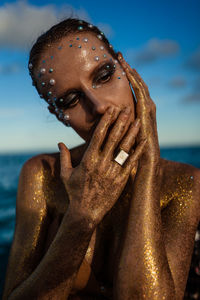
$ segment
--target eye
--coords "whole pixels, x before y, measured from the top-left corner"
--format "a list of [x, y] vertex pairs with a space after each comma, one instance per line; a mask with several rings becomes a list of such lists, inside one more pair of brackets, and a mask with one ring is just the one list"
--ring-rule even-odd
[[113, 73], [114, 75], [115, 69], [115, 68], [113, 64], [112, 63], [108, 63], [104, 65], [99, 71], [95, 79], [94, 78], [94, 83], [97, 84], [101, 84], [109, 82], [111, 80]]
[[68, 99], [67, 104], [68, 107], [73, 107], [74, 106], [79, 102], [80, 98], [80, 94], [75, 95], [74, 97], [74, 94], [71, 100]]
[[57, 100], [57, 104], [58, 108], [62, 108], [65, 109], [70, 108], [76, 106], [82, 96], [82, 93], [81, 92], [77, 92], [75, 93], [71, 93], [62, 98], [61, 98]]
[[103, 76], [98, 80], [102, 83], [106, 83], [105, 82], [109, 81], [112, 75], [113, 74], [107, 73], [107, 74]]

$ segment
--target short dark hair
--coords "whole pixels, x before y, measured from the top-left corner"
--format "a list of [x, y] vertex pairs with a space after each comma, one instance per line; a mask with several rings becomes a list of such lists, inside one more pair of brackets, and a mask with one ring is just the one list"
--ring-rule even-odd
[[[72, 18], [68, 18], [56, 24], [47, 31], [40, 36], [38, 38], [30, 51], [29, 60], [29, 64], [28, 62], [29, 68], [30, 74], [33, 80], [34, 86], [36, 83], [33, 76], [33, 72], [34, 68], [38, 65], [42, 55], [45, 50], [53, 44], [60, 41], [64, 37], [72, 33], [89, 32], [95, 35], [100, 37], [105, 46], [110, 54], [117, 60], [117, 54], [112, 47], [109, 42], [105, 35], [99, 30], [99, 28], [83, 20]], [[31, 64], [32, 68], [30, 68]]]

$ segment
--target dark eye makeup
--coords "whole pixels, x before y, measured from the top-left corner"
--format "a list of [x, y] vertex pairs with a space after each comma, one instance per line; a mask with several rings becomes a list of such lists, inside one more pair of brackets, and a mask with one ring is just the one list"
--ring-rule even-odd
[[[115, 71], [115, 65], [112, 61], [108, 61], [106, 62], [105, 62], [96, 69], [95, 70], [91, 76], [92, 80], [92, 85], [96, 86], [97, 87], [110, 81]], [[63, 95], [56, 100], [56, 104], [58, 108], [66, 109], [75, 106], [80, 100], [84, 98], [84, 94], [79, 90], [73, 89], [68, 91]]]

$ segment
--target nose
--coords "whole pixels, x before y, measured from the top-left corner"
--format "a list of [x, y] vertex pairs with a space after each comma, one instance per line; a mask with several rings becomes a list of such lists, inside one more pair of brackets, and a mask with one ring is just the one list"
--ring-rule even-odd
[[91, 108], [91, 111], [92, 115], [101, 115], [105, 113], [105, 111], [113, 104], [109, 101], [110, 100], [105, 98], [108, 98], [104, 96], [104, 97], [100, 95], [101, 94], [97, 92], [97, 90], [92, 88], [92, 90], [88, 89], [85, 91], [85, 95], [87, 99], [88, 102], [89, 100], [89, 104]]

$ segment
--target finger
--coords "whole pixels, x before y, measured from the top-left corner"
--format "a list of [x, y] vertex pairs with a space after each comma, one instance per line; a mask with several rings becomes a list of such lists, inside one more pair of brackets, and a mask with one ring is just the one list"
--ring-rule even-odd
[[147, 142], [147, 139], [143, 140], [138, 144], [138, 145], [135, 150], [136, 151], [132, 151], [132, 153], [129, 157], [125, 163], [124, 167], [124, 171], [126, 174], [130, 174], [130, 173], [141, 156], [144, 150], [145, 146]]
[[58, 143], [58, 145], [60, 152], [60, 172], [61, 178], [65, 178], [69, 176], [70, 172], [69, 172], [72, 168], [71, 155], [69, 150], [65, 145], [64, 143]]
[[123, 139], [119, 146], [120, 148], [121, 149], [128, 153], [133, 146], [135, 142], [135, 139], [139, 131], [140, 127], [140, 119], [136, 119], [133, 124], [132, 123]]
[[[140, 103], [144, 105], [145, 105], [146, 101], [146, 96], [147, 96], [143, 85], [141, 81], [140, 82], [137, 76], [136, 71], [129, 66], [129, 65], [124, 59], [121, 53], [119, 53], [118, 58], [121, 63], [121, 64], [123, 68], [126, 73], [127, 77], [129, 80], [132, 86], [138, 103], [142, 102]], [[138, 101], [139, 100], [141, 101]]]
[[102, 145], [107, 133], [108, 129], [113, 122], [117, 117], [119, 112], [119, 109], [115, 107], [112, 106], [107, 109], [105, 113], [100, 120], [94, 132], [87, 150], [88, 153], [92, 151], [98, 150], [99, 151]]
[[105, 157], [109, 157], [113, 156], [113, 153], [116, 148], [125, 134], [129, 126], [129, 122], [128, 121], [130, 117], [131, 110], [128, 106], [127, 108], [121, 111], [111, 131], [105, 144], [104, 148], [102, 152], [104, 156]]

